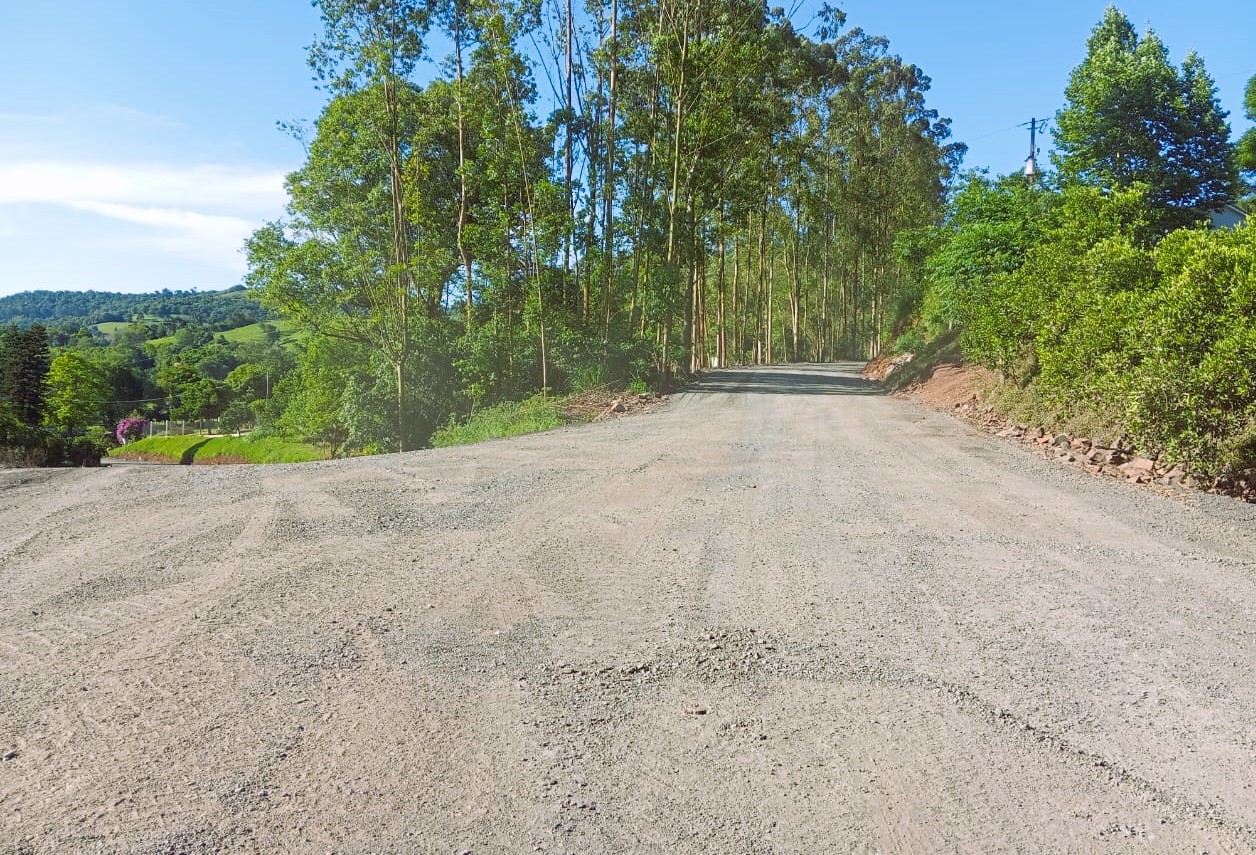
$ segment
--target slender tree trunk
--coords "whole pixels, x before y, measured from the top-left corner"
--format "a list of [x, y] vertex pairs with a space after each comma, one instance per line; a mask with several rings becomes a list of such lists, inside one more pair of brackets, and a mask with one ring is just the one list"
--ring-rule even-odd
[[792, 261], [790, 299], [791, 321], [791, 349], [790, 359], [795, 362], [799, 361], [799, 341], [801, 304], [802, 296], [799, 251], [799, 232], [800, 226], [796, 213], [792, 243], [793, 247]]
[[733, 265], [731, 291], [732, 304], [731, 310], [732, 347], [733, 357], [740, 365], [741, 353], [741, 330], [740, 309], [741, 305], [740, 294], [740, 249], [735, 231], [734, 230], [732, 247]]
[[820, 362], [825, 362], [827, 357], [831, 360], [831, 340], [829, 306], [830, 268], [829, 269], [831, 233], [830, 220], [826, 213], [824, 223], [823, 238], [822, 271], [822, 287], [820, 305], [820, 318], [819, 351], [818, 358]]
[[396, 80], [389, 76], [383, 87], [388, 125], [385, 131], [388, 160], [392, 225], [393, 258], [396, 271], [396, 280], [393, 298], [396, 315], [396, 324], [393, 362], [397, 371], [397, 415], [398, 451], [407, 451], [406, 433], [408, 400], [404, 368], [410, 357], [410, 333], [409, 322], [411, 279], [408, 234], [408, 214], [406, 209], [400, 133], [400, 107]]
[[[766, 254], [766, 221], [768, 200], [765, 196], [760, 213], [760, 218], [758, 240], [758, 254], [756, 298], [756, 363], [764, 363], [765, 345], [763, 333], [763, 322], [765, 307], [764, 295], [766, 290], [767, 259]], [[770, 309], [769, 307], [768, 323], [769, 337], [770, 342]]]
[[673, 265], [675, 261], [675, 246], [681, 165], [681, 136], [684, 113], [684, 106], [688, 44], [687, 34], [682, 27], [680, 34], [681, 43], [679, 77], [674, 96], [674, 122], [673, 131], [671, 188], [669, 196], [669, 209], [667, 251], [667, 262]]
[[717, 278], [717, 333], [716, 356], [717, 367], [722, 368], [727, 367], [726, 334], [726, 310], [725, 303], [727, 238], [724, 233], [724, 210], [721, 205], [719, 224], [719, 264]]
[[766, 293], [767, 316], [766, 331], [766, 364], [773, 364], [774, 308], [775, 253], [769, 252], [767, 258], [768, 263]]
[[572, 0], [566, 0], [565, 52], [566, 56], [565, 71], [565, 106], [567, 111], [564, 146], [565, 188], [568, 223], [564, 231], [563, 252], [563, 284], [564, 300], [569, 299], [574, 303], [574, 295], [566, 296], [569, 281], [571, 276], [572, 244], [575, 225], [575, 205], [573, 184], [574, 176], [574, 165], [573, 140], [575, 112], [574, 97], [574, 21]]
[[615, 191], [615, 150], [617, 95], [617, 38], [618, 0], [611, 0], [610, 64], [609, 75], [609, 98], [606, 137], [607, 156], [603, 179], [604, 195], [603, 230], [604, 250], [604, 305], [605, 309], [604, 330], [604, 342], [609, 341], [612, 317], [612, 294], [615, 270], [614, 259], [614, 226], [612, 214]]
[[468, 333], [472, 332], [474, 317], [472, 258], [465, 237], [468, 214], [468, 197], [466, 153], [464, 70], [463, 58], [461, 6], [455, 2], [454, 19], [454, 48], [456, 71], [456, 98], [458, 149], [459, 205], [456, 240], [464, 271], [465, 324]]

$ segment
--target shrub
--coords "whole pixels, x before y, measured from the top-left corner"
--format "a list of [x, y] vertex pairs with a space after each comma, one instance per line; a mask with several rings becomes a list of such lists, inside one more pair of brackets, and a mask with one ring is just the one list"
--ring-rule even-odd
[[916, 353], [923, 349], [927, 343], [924, 336], [918, 327], [912, 327], [907, 330], [898, 336], [893, 345], [893, 352], [896, 354]]
[[445, 447], [519, 435], [548, 429], [562, 425], [563, 421], [557, 402], [553, 398], [537, 395], [523, 401], [502, 403], [479, 411], [461, 423], [452, 423], [434, 434], [432, 440], [433, 447]]
[[142, 438], [150, 423], [147, 419], [141, 417], [129, 416], [117, 423], [114, 434], [118, 444], [124, 444]]

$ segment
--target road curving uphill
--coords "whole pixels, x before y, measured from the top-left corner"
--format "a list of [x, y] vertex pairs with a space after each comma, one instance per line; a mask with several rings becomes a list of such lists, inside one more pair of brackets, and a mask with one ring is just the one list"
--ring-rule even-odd
[[480, 445], [373, 458], [262, 467], [152, 467], [0, 472], [0, 852], [670, 853], [855, 851], [1253, 852], [1256, 841], [1256, 508], [1207, 495], [1160, 496], [1051, 464], [952, 419], [886, 396], [846, 364], [722, 370], [652, 414]]

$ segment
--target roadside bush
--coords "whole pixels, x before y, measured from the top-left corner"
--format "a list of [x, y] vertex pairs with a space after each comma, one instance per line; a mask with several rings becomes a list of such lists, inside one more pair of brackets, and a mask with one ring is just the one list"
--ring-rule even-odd
[[1026, 224], [1029, 210], [1014, 190], [977, 179], [963, 193], [952, 236], [928, 260], [932, 292], [925, 301], [936, 325], [952, 313], [962, 324], [962, 346], [967, 358], [999, 371], [1008, 382], [997, 395], [997, 406], [1021, 420], [1079, 431], [1125, 431], [1144, 450], [1188, 465], [1201, 476], [1256, 467], [1256, 221], [1232, 230], [1178, 229], [1159, 240], [1143, 186], [1109, 193], [1087, 188], [1069, 188], [1054, 203], [1039, 206], [1044, 222], [1031, 229], [1032, 244], [1025, 248], [1015, 231]]
[[1137, 351], [1143, 360], [1131, 371], [1126, 417], [1131, 434], [1147, 447], [1162, 449], [1173, 459], [1188, 463], [1205, 474], [1213, 474], [1227, 467], [1242, 469], [1256, 466], [1249, 438], [1256, 420], [1256, 227], [1250, 223], [1238, 229], [1212, 232], [1192, 230], [1173, 233], [1157, 248], [1157, 262], [1165, 279], [1148, 303]]
[[219, 430], [224, 433], [238, 433], [246, 427], [252, 425], [254, 418], [253, 410], [245, 403], [237, 399], [228, 405], [218, 418]]
[[894, 342], [892, 350], [896, 354], [916, 353], [923, 349], [926, 344], [925, 336], [920, 329], [916, 327], [912, 327], [898, 336]]
[[59, 457], [61, 463], [74, 466], [98, 466], [104, 453], [96, 438], [85, 435], [78, 435], [63, 440], [59, 445]]
[[929, 335], [935, 336], [958, 326], [963, 329], [965, 351], [974, 359], [993, 367], [1009, 366], [1019, 360], [1025, 339], [1016, 284], [1007, 277], [1023, 266], [1026, 256], [1056, 219], [1057, 194], [1029, 186], [1017, 176], [994, 180], [982, 173], [973, 173], [950, 202], [947, 223], [932, 240], [933, 249], [924, 260], [926, 288], [921, 311], [922, 321]]
[[544, 430], [562, 425], [563, 421], [558, 404], [554, 399], [537, 395], [520, 402], [507, 402], [480, 410], [461, 423], [453, 423], [435, 433], [432, 438], [432, 445], [437, 448], [478, 442], [490, 439], [509, 437]]
[[122, 444], [139, 439], [143, 436], [149, 425], [149, 421], [141, 417], [129, 416], [117, 423], [115, 430], [115, 437], [118, 443]]

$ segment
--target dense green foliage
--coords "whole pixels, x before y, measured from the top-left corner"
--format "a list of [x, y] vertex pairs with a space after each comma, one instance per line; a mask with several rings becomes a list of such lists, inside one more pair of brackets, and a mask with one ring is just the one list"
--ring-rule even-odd
[[[1080, 425], [1129, 435], [1144, 449], [1187, 464], [1204, 474], [1256, 467], [1256, 224], [1212, 232], [1202, 227], [1179, 229], [1159, 239], [1157, 213], [1144, 186], [1106, 193], [1078, 186], [1061, 191], [1031, 190], [1013, 178], [995, 183], [977, 175], [956, 199], [956, 224], [930, 257], [931, 289], [926, 305], [946, 305], [962, 328], [961, 339], [966, 356], [1000, 371], [1008, 382], [1024, 390], [1015, 396], [1021, 408], [1050, 423]], [[1025, 217], [1033, 213], [1033, 229], [1025, 229]]]
[[[1236, 162], [1240, 170], [1244, 172], [1250, 183], [1249, 192], [1256, 193], [1256, 127], [1246, 130], [1236, 145]], [[1245, 91], [1244, 107], [1246, 119], [1256, 124], [1256, 74], [1247, 83]]]
[[114, 333], [135, 321], [167, 326], [172, 333], [182, 319], [193, 319], [205, 326], [227, 329], [274, 317], [240, 286], [223, 292], [167, 291], [147, 294], [133, 294], [85, 291], [33, 291], [0, 297], [0, 322], [26, 326], [38, 323], [53, 329], [75, 330], [100, 324], [112, 324], [107, 334]]
[[[815, 39], [800, 34], [785, 15], [753, 0], [588, 4], [583, 22], [569, 11], [481, 1], [429, 5], [323, 0], [324, 33], [311, 52], [311, 64], [332, 97], [305, 137], [309, 160], [288, 178], [289, 216], [258, 231], [249, 242], [250, 284], [262, 301], [311, 332], [309, 352], [278, 391], [276, 426], [346, 450], [406, 449], [427, 442], [436, 426], [505, 401], [602, 382], [657, 382], [714, 364], [831, 358], [874, 353], [920, 298], [921, 257], [912, 236], [939, 221], [945, 186], [964, 149], [947, 143], [948, 123], [923, 104], [929, 81], [919, 69], [891, 54], [885, 41], [844, 25], [842, 13], [826, 8]], [[563, 34], [544, 73], [557, 85], [558, 107], [545, 123], [535, 117], [537, 67], [520, 48], [548, 32]], [[435, 27], [449, 50], [437, 79], [421, 86], [413, 73]]]
[[1141, 40], [1121, 13], [1109, 7], [1067, 89], [1069, 104], [1058, 116], [1059, 177], [1034, 185], [1015, 175], [997, 180], [975, 173], [951, 196], [946, 223], [927, 237], [925, 293], [912, 343], [958, 335], [965, 357], [996, 370], [1005, 382], [996, 395], [1011, 414], [1057, 427], [1127, 435], [1143, 449], [1210, 475], [1256, 467], [1256, 223], [1211, 232], [1201, 220], [1205, 212], [1235, 194], [1235, 159], [1212, 83], [1194, 55], [1175, 73], [1160, 42], [1150, 30]]

